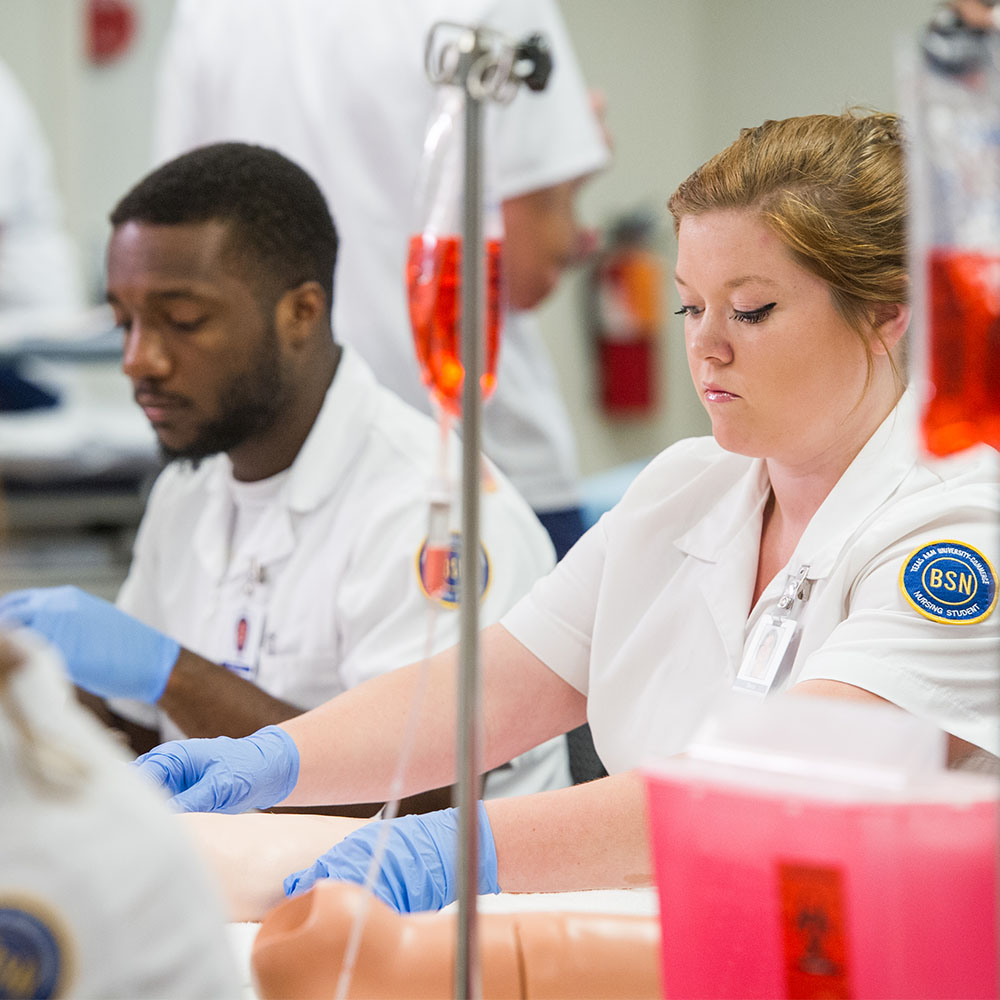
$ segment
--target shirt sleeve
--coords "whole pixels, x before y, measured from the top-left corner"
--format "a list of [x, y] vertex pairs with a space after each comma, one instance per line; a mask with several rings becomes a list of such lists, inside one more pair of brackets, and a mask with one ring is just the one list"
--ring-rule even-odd
[[528, 594], [501, 619], [502, 626], [559, 676], [584, 694], [588, 693], [591, 642], [607, 547], [607, 513], [570, 550], [551, 573], [539, 580]]
[[161, 472], [152, 488], [133, 544], [132, 557], [126, 578], [118, 592], [115, 603], [122, 610], [151, 626], [162, 630], [166, 627], [157, 611], [162, 605], [158, 590], [158, 574], [159, 555], [156, 542], [164, 535], [162, 527], [164, 506], [169, 504], [170, 485], [176, 470], [171, 466]]
[[[158, 560], [154, 542], [158, 534], [155, 527], [159, 506], [172, 471], [168, 469], [162, 472], [154, 485], [136, 535], [129, 570], [115, 601], [118, 608], [152, 627], [165, 631], [165, 624], [158, 613], [162, 603], [158, 598], [158, 591], [156, 567]], [[136, 724], [155, 730], [159, 730], [163, 716], [155, 706], [124, 698], [108, 699], [108, 705], [116, 714]]]
[[[995, 606], [977, 621], [959, 623], [935, 621], [918, 612], [904, 596], [900, 571], [917, 548], [933, 539], [952, 539], [974, 548], [996, 567], [997, 532], [985, 507], [968, 507], [963, 514], [929, 528], [925, 526], [880, 550], [859, 573], [847, 596], [847, 615], [823, 644], [806, 659], [796, 681], [819, 678], [845, 682], [867, 690], [965, 740], [1000, 756], [1000, 634]], [[993, 593], [996, 594], [996, 571], [992, 569]]]
[[[405, 497], [398, 507], [386, 511], [359, 536], [352, 560], [358, 568], [347, 572], [338, 589], [336, 615], [340, 623], [341, 643], [340, 673], [344, 687], [351, 688], [369, 678], [422, 659], [427, 652], [434, 653], [459, 641], [460, 611], [457, 581], [454, 577], [443, 600], [435, 603], [428, 597], [420, 576], [420, 552], [427, 533], [427, 509]], [[532, 583], [555, 563], [548, 535], [509, 485], [500, 485], [495, 493], [484, 492], [481, 498], [480, 628], [492, 623], [531, 587]], [[457, 510], [452, 524], [459, 523]]]

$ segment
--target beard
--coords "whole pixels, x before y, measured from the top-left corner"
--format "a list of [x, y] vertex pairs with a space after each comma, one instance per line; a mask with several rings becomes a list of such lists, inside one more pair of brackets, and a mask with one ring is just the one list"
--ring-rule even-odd
[[257, 435], [270, 430], [285, 412], [292, 395], [290, 384], [282, 368], [277, 332], [272, 328], [246, 370], [232, 375], [219, 387], [219, 416], [201, 424], [192, 440], [180, 448], [171, 448], [160, 442], [160, 452], [165, 461], [188, 460], [196, 467], [205, 458], [231, 450]]

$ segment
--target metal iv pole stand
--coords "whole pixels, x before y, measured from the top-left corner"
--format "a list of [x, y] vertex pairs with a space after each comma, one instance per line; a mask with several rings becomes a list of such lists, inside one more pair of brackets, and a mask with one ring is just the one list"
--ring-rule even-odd
[[481, 394], [484, 264], [482, 232], [482, 103], [468, 88], [468, 71], [485, 53], [476, 29], [464, 33], [460, 41], [459, 73], [465, 90], [465, 146], [463, 222], [461, 265], [461, 355], [464, 372], [462, 399], [462, 504], [460, 564], [460, 676], [458, 726], [458, 806], [459, 826], [458, 929], [454, 986], [457, 1000], [473, 1000], [481, 995], [477, 921], [476, 916], [478, 872], [478, 790], [480, 758], [478, 624], [480, 523], [479, 498], [481, 435]]

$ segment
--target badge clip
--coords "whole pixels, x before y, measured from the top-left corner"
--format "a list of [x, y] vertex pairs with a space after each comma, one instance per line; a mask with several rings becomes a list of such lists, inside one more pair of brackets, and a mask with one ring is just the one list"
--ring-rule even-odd
[[809, 564], [803, 564], [795, 574], [788, 574], [785, 585], [774, 611], [763, 615], [748, 640], [737, 676], [732, 684], [734, 688], [745, 690], [762, 697], [768, 693], [788, 652], [796, 633], [799, 616], [811, 592], [812, 582], [807, 579]]

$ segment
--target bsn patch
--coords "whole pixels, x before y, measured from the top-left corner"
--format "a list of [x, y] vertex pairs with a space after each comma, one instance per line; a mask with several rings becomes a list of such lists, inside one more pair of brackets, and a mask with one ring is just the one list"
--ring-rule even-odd
[[0, 898], [0, 998], [44, 998], [64, 994], [66, 972], [60, 933], [56, 925], [39, 910], [25, 908], [26, 904]]
[[900, 569], [899, 586], [906, 600], [919, 614], [932, 621], [951, 624], [970, 624], [982, 621], [991, 614], [997, 602], [997, 575], [987, 558], [974, 547], [958, 541], [947, 539], [924, 544], [909, 554]]

